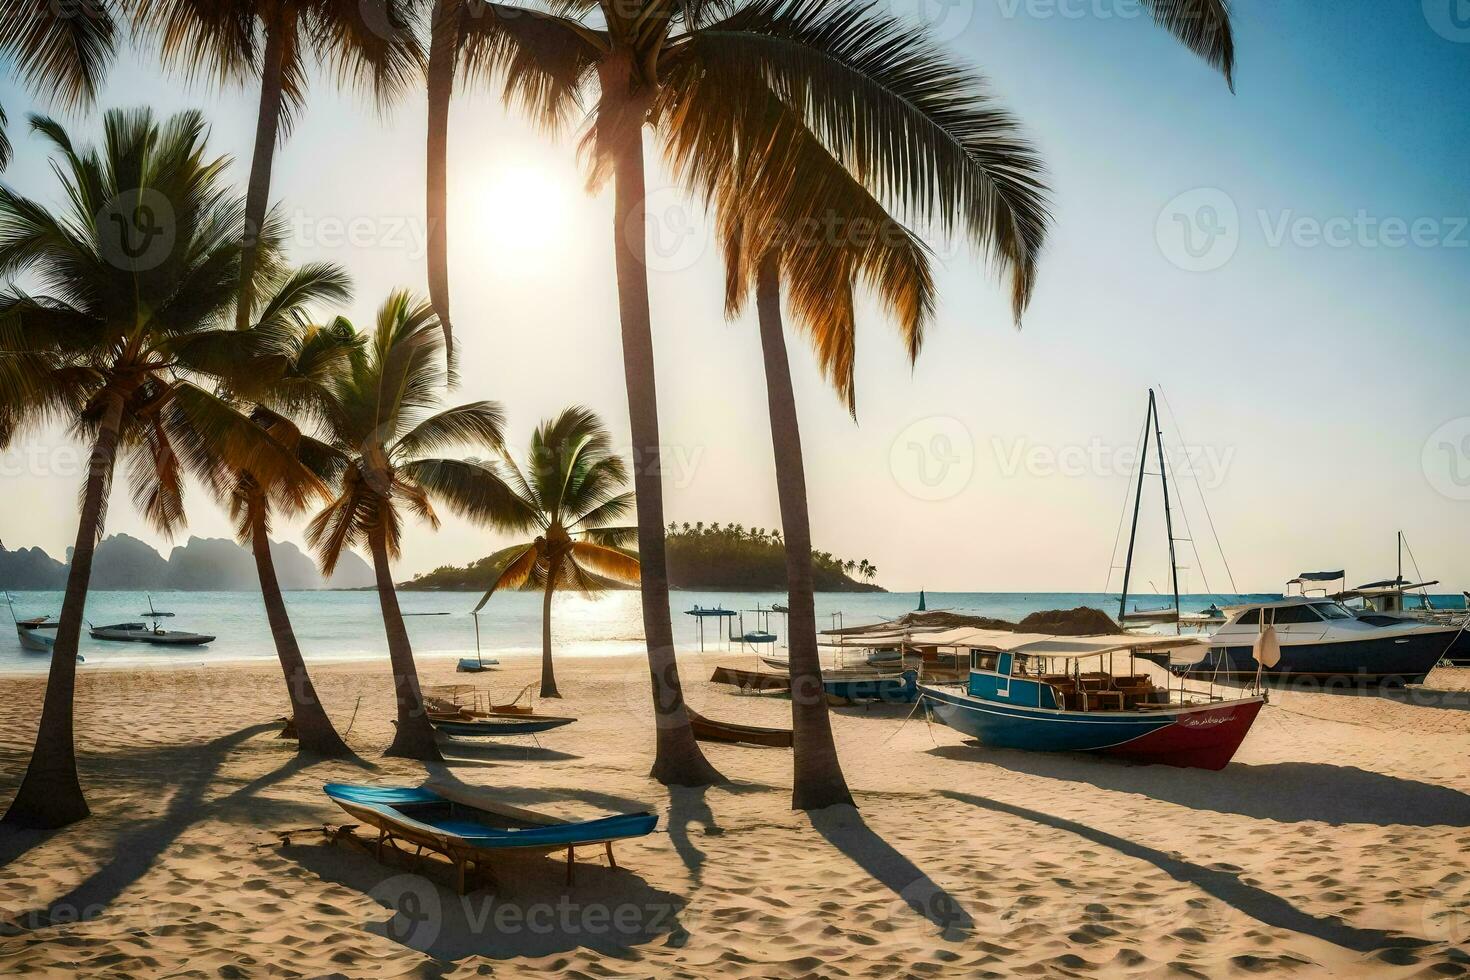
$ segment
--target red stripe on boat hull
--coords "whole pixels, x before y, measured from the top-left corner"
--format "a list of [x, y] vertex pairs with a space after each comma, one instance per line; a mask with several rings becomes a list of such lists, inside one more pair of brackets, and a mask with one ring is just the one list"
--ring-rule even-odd
[[1264, 702], [1255, 699], [1181, 713], [1173, 724], [1100, 752], [1149, 763], [1217, 770], [1224, 768], [1230, 761], [1249, 731]]

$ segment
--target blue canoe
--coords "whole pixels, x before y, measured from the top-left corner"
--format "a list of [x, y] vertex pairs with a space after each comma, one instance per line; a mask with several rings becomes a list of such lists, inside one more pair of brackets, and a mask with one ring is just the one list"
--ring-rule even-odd
[[569, 821], [545, 814], [501, 804], [472, 789], [451, 787], [379, 787], [345, 784], [325, 784], [322, 791], [349, 814], [378, 830], [377, 852], [380, 858], [385, 847], [405, 842], [446, 855], [456, 866], [459, 890], [463, 892], [467, 866], [476, 865], [492, 851], [511, 850], [545, 853], [567, 849], [569, 882], [575, 847], [605, 845], [611, 862], [612, 842], [649, 835], [657, 826], [658, 816], [647, 812], [618, 815], [583, 821]]

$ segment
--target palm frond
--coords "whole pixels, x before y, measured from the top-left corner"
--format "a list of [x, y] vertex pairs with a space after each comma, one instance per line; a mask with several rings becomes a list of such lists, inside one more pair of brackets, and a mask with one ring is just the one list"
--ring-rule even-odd
[[432, 458], [407, 461], [400, 464], [397, 471], [402, 479], [423, 489], [430, 497], [442, 501], [456, 514], [479, 523], [506, 531], [524, 531], [536, 527], [535, 514], [526, 505], [492, 465], [486, 462]]
[[607, 34], [555, 13], [508, 5], [465, 0], [456, 4], [460, 35], [460, 68], [468, 79], [503, 77], [505, 102], [521, 107], [543, 126], [554, 129], [566, 122], [580, 105], [582, 93], [599, 57], [610, 48]]
[[113, 0], [91, 0], [91, 2], [64, 5], [44, 2], [9, 2], [0, 7], [0, 53], [13, 60], [18, 71], [37, 94], [55, 98], [67, 108], [94, 104], [103, 79], [115, 53], [117, 30], [113, 15], [116, 4]]
[[1143, 5], [1152, 13], [1156, 22], [1176, 36], [1183, 44], [1223, 74], [1230, 89], [1234, 92], [1234, 42], [1228, 0], [1142, 0]]
[[497, 591], [519, 589], [531, 580], [535, 568], [544, 561], [544, 555], [539, 545], [542, 539], [537, 540], [519, 553], [501, 569], [496, 578], [472, 612], [480, 612]]
[[[690, 88], [703, 84], [707, 97], [739, 102], [770, 88], [847, 169], [858, 177], [901, 222], [930, 224], [943, 234], [964, 233], [982, 254], [1000, 262], [1013, 278], [1012, 301], [1018, 318], [1030, 298], [1037, 260], [1049, 221], [1043, 167], [1013, 118], [987, 95], [981, 78], [944, 54], [906, 22], [862, 0], [756, 0], [734, 14], [685, 36], [667, 59], [667, 91], [660, 109], [675, 114]], [[726, 148], [711, 144], [704, 151], [716, 155]]]
[[636, 584], [640, 578], [640, 566], [637, 557], [626, 552], [589, 541], [577, 541], [572, 544], [572, 553], [576, 563], [599, 575], [630, 584]]
[[438, 452], [457, 446], [469, 447], [497, 452], [503, 448], [504, 412], [498, 402], [480, 401], [450, 408], [423, 419], [397, 440], [393, 448], [394, 455], [412, 459], [427, 453]]

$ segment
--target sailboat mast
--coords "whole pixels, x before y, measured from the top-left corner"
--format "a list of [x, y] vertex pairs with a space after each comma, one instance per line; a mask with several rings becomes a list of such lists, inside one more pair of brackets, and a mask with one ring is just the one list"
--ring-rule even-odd
[[1129, 585], [1136, 541], [1136, 537], [1141, 504], [1141, 497], [1147, 461], [1149, 441], [1147, 437], [1150, 422], [1155, 410], [1152, 390], [1150, 389], [1149, 405], [1145, 420], [1134, 509], [1120, 600], [1119, 622], [1121, 624], [1126, 613], [1126, 602], [1129, 592]]
[[1150, 412], [1154, 420], [1157, 453], [1159, 461], [1166, 529], [1168, 540], [1175, 615], [1176, 635], [1182, 632], [1178, 617], [1180, 612], [1178, 572], [1171, 514], [1169, 490], [1162, 438], [1161, 424], [1155, 404], [1155, 394], [1150, 388], [1149, 395]]

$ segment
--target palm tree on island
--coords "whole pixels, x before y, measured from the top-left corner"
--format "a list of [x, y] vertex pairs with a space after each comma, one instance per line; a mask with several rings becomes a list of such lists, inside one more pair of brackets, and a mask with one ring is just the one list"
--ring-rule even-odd
[[290, 133], [291, 123], [305, 105], [310, 61], [327, 65], [339, 82], [372, 89], [381, 108], [389, 104], [422, 69], [423, 59], [412, 21], [413, 0], [125, 0], [134, 6], [136, 33], [157, 39], [162, 59], [191, 75], [204, 73], [228, 82], [260, 77], [259, 108], [246, 205], [246, 232], [237, 326], [247, 327], [256, 283], [258, 236], [266, 221], [276, 148]]
[[634, 509], [633, 493], [622, 490], [628, 479], [625, 464], [613, 451], [611, 436], [597, 415], [581, 406], [566, 409], [554, 419], [542, 423], [533, 434], [524, 472], [507, 454], [504, 458], [511, 480], [525, 509], [534, 514], [539, 534], [508, 561], [474, 611], [482, 609], [496, 591], [534, 584], [543, 590], [541, 698], [560, 698], [554, 675], [551, 632], [553, 595], [557, 589], [571, 588], [587, 595], [603, 589], [597, 575], [628, 583], [638, 582], [639, 560], [624, 548], [637, 534], [634, 527], [618, 526]]
[[[386, 754], [426, 760], [441, 759], [423, 702], [412, 648], [396, 594], [391, 562], [398, 557], [405, 512], [437, 528], [439, 522], [432, 502], [438, 500], [463, 517], [507, 531], [524, 531], [533, 526], [534, 517], [492, 463], [430, 456], [458, 445], [498, 453], [503, 450], [503, 414], [498, 404], [484, 400], [441, 410], [441, 395], [455, 379], [447, 364], [445, 336], [430, 304], [402, 290], [391, 295], [379, 310], [375, 329], [350, 356], [348, 370], [326, 383], [318, 409], [324, 442], [341, 458], [342, 474], [338, 495], [308, 524], [307, 536], [325, 575], [331, 575], [346, 548], [361, 546], [371, 554], [395, 684], [398, 729]], [[339, 319], [337, 329], [349, 330], [351, 325]]]
[[[59, 213], [0, 186], [0, 266], [11, 276], [32, 272], [47, 287], [42, 296], [13, 285], [0, 294], [0, 444], [23, 426], [63, 422], [92, 443], [77, 529], [36, 742], [23, 782], [4, 819], [29, 826], [58, 827], [89, 815], [76, 770], [73, 724], [76, 661], [95, 547], [103, 531], [106, 505], [119, 454], [126, 454], [134, 500], [152, 525], [167, 536], [184, 524], [184, 470], [204, 457], [228, 457], [271, 481], [298, 478], [296, 459], [211, 391], [215, 384], [249, 386], [264, 352], [260, 332], [235, 330], [230, 325], [241, 258], [243, 203], [226, 183], [227, 158], [208, 158], [205, 123], [197, 112], [181, 113], [162, 123], [146, 110], [107, 113], [101, 149], [78, 148], [59, 123], [33, 116], [32, 128], [48, 140], [60, 158], [56, 166], [69, 206]], [[278, 229], [268, 223], [262, 242], [262, 282], [295, 285], [282, 307], [328, 293], [337, 273], [318, 268], [288, 279], [279, 262]]]

